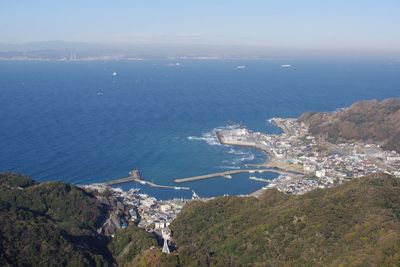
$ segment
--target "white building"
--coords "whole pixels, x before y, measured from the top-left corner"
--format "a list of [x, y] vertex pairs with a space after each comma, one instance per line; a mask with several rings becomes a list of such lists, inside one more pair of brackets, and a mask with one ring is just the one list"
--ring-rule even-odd
[[166, 222], [161, 220], [160, 221], [156, 221], [154, 222], [155, 228], [156, 229], [164, 229], [166, 226]]
[[325, 177], [326, 173], [325, 169], [321, 169], [323, 170], [317, 170], [315, 173], [315, 175], [319, 178]]
[[388, 162], [393, 162], [400, 161], [400, 155], [396, 155], [390, 154], [392, 155], [387, 155], [387, 156], [386, 158]]

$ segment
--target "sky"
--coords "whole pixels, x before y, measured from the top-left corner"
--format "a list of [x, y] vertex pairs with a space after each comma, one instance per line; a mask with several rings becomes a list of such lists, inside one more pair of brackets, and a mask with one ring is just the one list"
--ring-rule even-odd
[[400, 51], [400, 0], [392, 0], [246, 0], [140, 0], [0, 0], [0, 43], [23, 43], [27, 42], [61, 40], [65, 41], [152, 44], [184, 44], [233, 45], [323, 50], [332, 49], [391, 51]]

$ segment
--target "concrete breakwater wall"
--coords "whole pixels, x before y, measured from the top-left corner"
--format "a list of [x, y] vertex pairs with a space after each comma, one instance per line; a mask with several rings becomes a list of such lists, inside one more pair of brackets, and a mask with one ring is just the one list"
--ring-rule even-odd
[[232, 170], [221, 172], [214, 173], [203, 175], [175, 179], [174, 182], [179, 183], [191, 182], [192, 181], [207, 179], [219, 177], [227, 177], [228, 175], [232, 175], [242, 173], [264, 172], [273, 172], [281, 174], [288, 174], [285, 172], [280, 170], [269, 168], [267, 169], [248, 169], [236, 170]]

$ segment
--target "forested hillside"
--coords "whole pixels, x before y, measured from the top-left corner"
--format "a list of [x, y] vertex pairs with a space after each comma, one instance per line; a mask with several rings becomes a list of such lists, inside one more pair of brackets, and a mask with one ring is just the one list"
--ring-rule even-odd
[[[123, 248], [128, 256], [132, 258], [143, 250], [157, 244], [147, 233], [133, 225], [129, 228], [136, 233], [135, 238], [130, 240], [127, 234], [128, 243], [119, 237], [113, 240], [106, 236], [97, 233], [97, 229], [108, 215], [111, 207], [98, 200], [96, 196], [76, 186], [59, 182], [43, 183], [37, 183], [25, 176], [9, 173], [2, 173], [0, 177], [0, 266], [111, 266], [121, 259], [118, 258]], [[129, 244], [128, 248], [123, 247]]]
[[172, 226], [179, 253], [179, 261], [182, 266], [324, 266], [394, 266], [400, 264], [400, 180], [385, 174], [375, 174], [331, 189], [315, 190], [300, 196], [286, 195], [275, 190], [267, 190], [261, 198], [224, 197], [207, 202], [192, 202], [184, 209]]
[[302, 115], [299, 120], [309, 125], [310, 132], [315, 135], [327, 137], [329, 141], [333, 142], [350, 141], [356, 140], [363, 141], [370, 141], [382, 144], [383, 149], [400, 151], [400, 98], [393, 98], [380, 101], [375, 100], [358, 102], [350, 107], [337, 112], [329, 113], [323, 113], [309, 112]]

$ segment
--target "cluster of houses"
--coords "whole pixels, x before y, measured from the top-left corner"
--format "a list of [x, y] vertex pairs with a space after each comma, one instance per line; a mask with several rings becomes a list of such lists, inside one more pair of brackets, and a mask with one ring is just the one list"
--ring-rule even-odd
[[300, 122], [296, 119], [290, 119], [274, 118], [269, 121], [282, 129], [284, 133], [270, 135], [258, 132], [252, 132], [245, 128], [225, 130], [218, 133], [218, 138], [222, 144], [233, 145], [243, 145], [258, 148], [268, 152], [271, 156], [271, 160], [275, 165], [288, 170], [297, 170], [304, 174], [301, 178], [296, 175], [284, 174], [273, 181], [267, 187], [274, 187], [281, 191], [294, 194], [301, 194], [316, 188], [325, 188], [340, 184], [347, 180], [360, 177], [377, 172], [386, 172], [400, 177], [400, 155], [394, 151], [385, 151], [375, 144], [351, 143], [333, 144], [320, 137], [315, 137], [309, 134], [308, 128], [306, 124]]
[[284, 124], [286, 129], [290, 129], [292, 134], [288, 135], [287, 133], [273, 137], [274, 141], [270, 143], [273, 149], [278, 149], [282, 156], [281, 158], [285, 161], [301, 165], [305, 173], [314, 175], [317, 178], [324, 180], [329, 184], [340, 183], [348, 179], [361, 177], [376, 172], [387, 172], [397, 176], [400, 165], [400, 155], [394, 151], [385, 151], [376, 144], [367, 144], [355, 142], [348, 143], [334, 144], [316, 138], [308, 133], [308, 129], [306, 125], [298, 122], [294, 119], [287, 119], [289, 120], [279, 119], [279, 125]]
[[130, 220], [138, 225], [138, 227], [145, 229], [148, 233], [153, 233], [162, 238], [168, 243], [172, 241], [171, 231], [169, 227], [172, 222], [188, 201], [184, 199], [176, 199], [164, 201], [155, 198], [146, 194], [141, 194], [138, 189], [132, 189], [126, 192], [124, 191], [120, 192], [119, 197], [123, 198], [123, 203], [131, 207], [129, 211], [130, 215]]
[[171, 230], [168, 228], [177, 215], [183, 208], [186, 203], [191, 200], [183, 199], [174, 199], [165, 201], [156, 199], [155, 197], [140, 193], [140, 189], [133, 188], [128, 191], [125, 191], [119, 188], [115, 188], [102, 184], [93, 184], [85, 187], [100, 192], [107, 190], [111, 191], [113, 195], [117, 198], [119, 205], [123, 205], [122, 210], [128, 211], [118, 217], [118, 228], [126, 228], [130, 224], [135, 224], [139, 227], [144, 229], [148, 232], [156, 235], [160, 238], [164, 239], [164, 243], [163, 252], [169, 253], [169, 247], [173, 242]]

